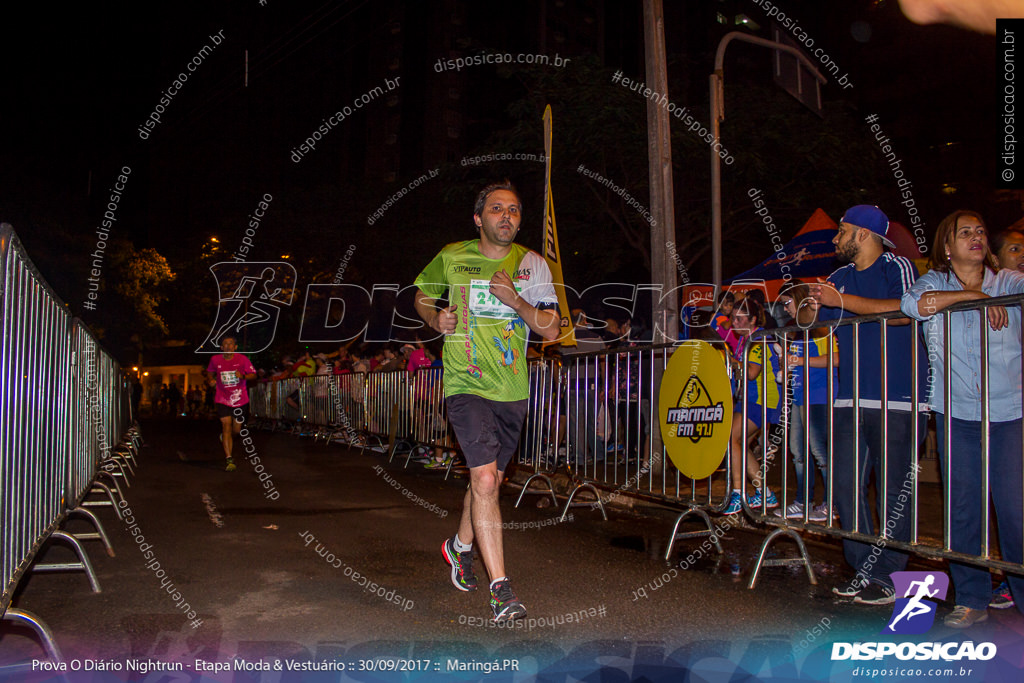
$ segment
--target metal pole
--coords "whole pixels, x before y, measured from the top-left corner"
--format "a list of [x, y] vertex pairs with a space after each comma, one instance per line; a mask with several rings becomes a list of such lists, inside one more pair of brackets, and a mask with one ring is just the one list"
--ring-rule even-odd
[[[786, 52], [793, 55], [808, 68], [821, 84], [827, 81], [801, 51], [791, 46], [739, 32], [730, 32], [723, 37], [717, 50], [714, 71], [710, 76], [710, 100], [711, 130], [715, 143], [720, 143], [720, 122], [724, 120], [724, 56], [726, 47], [734, 39]], [[721, 224], [721, 189], [720, 158], [714, 150], [719, 145], [712, 145], [711, 153], [712, 203], [712, 280], [717, 293], [722, 281]]]
[[[652, 339], [654, 343], [675, 341], [678, 337], [678, 319], [679, 311], [675, 262], [669, 257], [668, 242], [675, 242], [674, 205], [669, 111], [653, 100], [648, 100], [647, 114], [651, 213], [653, 218], [651, 228], [651, 272], [654, 282], [662, 286], [652, 290], [652, 329], [655, 333]], [[644, 15], [646, 79], [651, 88], [666, 96], [668, 88], [662, 0], [644, 0]]]

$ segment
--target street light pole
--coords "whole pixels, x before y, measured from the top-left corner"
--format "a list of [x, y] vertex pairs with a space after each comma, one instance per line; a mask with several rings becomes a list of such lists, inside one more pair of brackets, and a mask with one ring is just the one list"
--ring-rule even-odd
[[721, 207], [721, 179], [720, 158], [715, 150], [720, 147], [720, 122], [724, 120], [724, 56], [727, 45], [734, 39], [785, 52], [794, 56], [812, 73], [819, 83], [824, 83], [828, 80], [819, 72], [814, 65], [799, 49], [777, 42], [735, 31], [727, 34], [721, 40], [717, 50], [714, 71], [710, 76], [710, 90], [711, 130], [714, 140], [711, 151], [712, 211], [712, 278], [715, 289], [716, 297], [722, 283]]
[[[652, 290], [652, 340], [656, 343], [675, 341], [678, 337], [678, 318], [679, 312], [675, 265], [669, 256], [668, 244], [675, 241], [674, 204], [669, 111], [650, 98], [647, 107], [649, 171], [651, 214], [651, 273], [655, 286]], [[646, 81], [652, 89], [664, 95], [668, 93], [663, 10], [662, 0], [644, 0], [644, 17]]]

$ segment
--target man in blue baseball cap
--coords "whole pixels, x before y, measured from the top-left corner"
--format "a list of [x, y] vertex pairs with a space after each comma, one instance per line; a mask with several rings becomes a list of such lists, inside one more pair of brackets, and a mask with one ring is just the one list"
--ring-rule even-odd
[[[925, 415], [913, 410], [912, 387], [918, 382], [919, 396], [923, 397], [927, 355], [920, 339], [915, 339], [906, 319], [888, 322], [886, 337], [886, 375], [883, 382], [880, 322], [860, 323], [858, 345], [854, 345], [854, 325], [844, 325], [834, 328], [839, 344], [839, 389], [833, 408], [833, 460], [829, 472], [833, 478], [834, 500], [842, 528], [872, 535], [876, 531], [866, 494], [871, 478], [875, 474], [881, 535], [904, 542], [910, 539], [917, 442], [925, 437]], [[889, 218], [875, 205], [856, 205], [843, 214], [834, 242], [837, 260], [847, 263], [831, 274], [826, 282], [811, 286], [811, 295], [821, 304], [820, 321], [897, 311], [902, 294], [916, 281], [919, 272], [910, 260], [885, 250], [895, 246], [888, 238]], [[908, 554], [887, 548], [884, 543], [872, 544], [844, 539], [844, 554], [856, 574], [847, 584], [833, 588], [835, 595], [863, 604], [884, 605], [896, 601], [890, 573], [905, 569]], [[911, 360], [914, 344], [918, 344], [918, 367], [915, 373]], [[885, 498], [881, 496], [883, 472], [887, 472]], [[858, 359], [858, 373], [854, 378], [854, 357]], [[884, 385], [886, 405], [882, 404]]]

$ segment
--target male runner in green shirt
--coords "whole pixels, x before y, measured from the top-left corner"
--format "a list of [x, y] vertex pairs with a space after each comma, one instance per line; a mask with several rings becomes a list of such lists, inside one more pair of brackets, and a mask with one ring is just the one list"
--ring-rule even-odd
[[[549, 341], [559, 336], [557, 299], [547, 264], [539, 254], [513, 242], [521, 222], [521, 201], [509, 181], [487, 186], [479, 193], [474, 209], [474, 221], [479, 231], [479, 239], [446, 245], [417, 278], [416, 310], [432, 329], [445, 335], [443, 352], [446, 410], [470, 469], [470, 484], [457, 534], [443, 543], [442, 551], [451, 568], [451, 579], [456, 588], [465, 591], [476, 590], [477, 582], [472, 567], [472, 543], [476, 539], [489, 576], [491, 601], [495, 622], [521, 618], [527, 612], [512, 590], [504, 566], [501, 516], [497, 499], [503, 474], [516, 449], [527, 410], [529, 391], [525, 347], [529, 328]], [[435, 300], [447, 296], [449, 306], [438, 309]]]

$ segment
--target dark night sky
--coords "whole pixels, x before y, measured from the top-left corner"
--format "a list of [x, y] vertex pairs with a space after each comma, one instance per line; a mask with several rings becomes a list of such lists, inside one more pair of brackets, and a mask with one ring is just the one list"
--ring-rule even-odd
[[[375, 231], [346, 227], [342, 216], [374, 205], [434, 164], [423, 131], [399, 130], [401, 167], [395, 180], [383, 181], [365, 171], [375, 152], [371, 140], [385, 105], [376, 102], [338, 126], [298, 165], [288, 155], [328, 115], [383, 79], [382, 48], [393, 28], [394, 8], [403, 8], [404, 58], [401, 63], [403, 107], [419, 116], [452, 86], [431, 69], [443, 52], [438, 31], [454, 5], [466, 10], [461, 21], [477, 46], [512, 51], [577, 54], [570, 43], [555, 44], [556, 31], [541, 37], [533, 20], [542, 0], [513, 4], [349, 0], [306, 3], [273, 0], [219, 1], [215, 2], [6, 4], [0, 12], [4, 54], [0, 85], [0, 220], [12, 223], [58, 292], [73, 302], [77, 298], [44, 256], [53, 225], [90, 242], [118, 169], [127, 164], [133, 170], [118, 211], [117, 233], [165, 254], [173, 267], [191, 258], [210, 235], [217, 234], [230, 246], [240, 241], [246, 218], [264, 192], [275, 198], [260, 232], [262, 259], [276, 259], [296, 224], [322, 226], [322, 250], [342, 255], [349, 243], [359, 243], [366, 268], [379, 265], [381, 254], [405, 241], [400, 225], [386, 223]], [[994, 40], [951, 28], [914, 26], [900, 15], [895, 2], [791, 2], [787, 5], [857, 84], [851, 94], [828, 85], [826, 98], [846, 97], [861, 113], [878, 113], [912, 169], [959, 184], [988, 186], [994, 164]], [[604, 66], [642, 76], [641, 2], [605, 3]], [[469, 101], [463, 154], [476, 150], [519, 92], [493, 80], [485, 67], [460, 85]], [[695, 25], [696, 7], [709, 5], [764, 18], [755, 3], [665, 0], [669, 53], [705, 50], [711, 26]], [[146, 141], [136, 131], [189, 60], [221, 29], [225, 39], [189, 77]], [[1021, 213], [1018, 201], [1000, 202], [976, 192], [952, 198], [938, 196], [928, 213], [932, 225], [961, 198], [989, 203], [978, 206], [996, 226]], [[441, 201], [450, 188], [437, 186], [419, 201], [444, 225], [468, 224], [468, 212]], [[699, 67], [680, 75], [682, 61], [671, 55], [675, 77], [690, 82], [691, 92], [705, 92], [710, 59], [697, 53]], [[727, 67], [728, 87], [741, 87], [746, 76], [736, 60], [764, 60], [746, 47], [732, 47]], [[422, 248], [432, 252], [449, 237], [422, 235]], [[244, 52], [250, 50], [249, 88], [243, 87]], [[944, 142], [957, 142], [940, 154], [933, 147]], [[556, 187], [556, 198], [577, 190]]]

